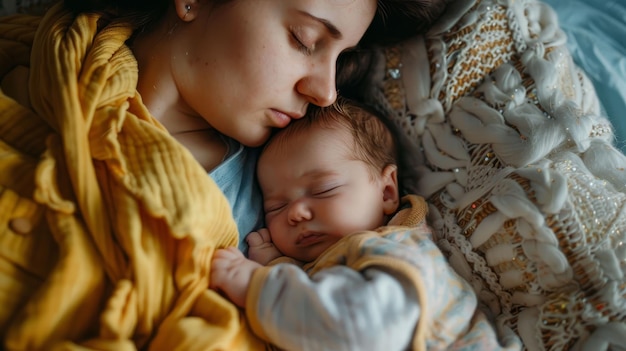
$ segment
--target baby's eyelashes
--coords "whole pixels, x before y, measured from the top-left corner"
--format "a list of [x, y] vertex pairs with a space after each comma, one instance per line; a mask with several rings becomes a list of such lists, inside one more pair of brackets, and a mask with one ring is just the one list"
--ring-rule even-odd
[[333, 187], [328, 187], [319, 189], [315, 189], [312, 193], [313, 196], [320, 197], [333, 195], [337, 189], [339, 189], [340, 186], [331, 186]]
[[264, 210], [267, 214], [268, 213], [276, 212], [286, 207], [287, 204], [285, 203], [279, 203], [281, 204], [276, 204], [268, 205], [264, 206]]
[[296, 200], [291, 201], [277, 202], [270, 201], [264, 205], [264, 210], [266, 214], [278, 212], [287, 207], [291, 202], [295, 201], [299, 201], [307, 197], [314, 198], [322, 198], [329, 197], [334, 195], [338, 192], [342, 185], [331, 185], [329, 186], [324, 186], [315, 188], [307, 192], [307, 195], [300, 198]]

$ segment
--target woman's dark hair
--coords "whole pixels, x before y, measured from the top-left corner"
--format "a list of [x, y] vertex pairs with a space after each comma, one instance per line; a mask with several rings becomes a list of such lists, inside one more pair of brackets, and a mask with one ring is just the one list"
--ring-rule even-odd
[[64, 0], [64, 4], [66, 8], [76, 13], [90, 12], [102, 14], [104, 18], [121, 17], [133, 24], [135, 28], [142, 29], [154, 24], [164, 17], [172, 1], [170, 0]]
[[[362, 39], [358, 48], [354, 51], [345, 53], [340, 56], [337, 65], [337, 85], [341, 93], [349, 97], [359, 99], [359, 88], [372, 62], [372, 49], [377, 46], [393, 44], [418, 34], [424, 33], [443, 12], [446, 4], [446, 0], [377, 0], [377, 10], [372, 23]], [[121, 17], [132, 24], [139, 31], [148, 29], [162, 19], [173, 2], [172, 0], [64, 0], [64, 4], [68, 9], [77, 13], [84, 12], [94, 12], [103, 14], [105, 19], [109, 17]], [[217, 4], [233, 0], [210, 0]]]
[[378, 47], [392, 45], [416, 35], [425, 33], [442, 14], [446, 6], [446, 0], [377, 0], [377, 11], [372, 23], [362, 39], [358, 48], [340, 55], [337, 64], [337, 86], [340, 94], [358, 100], [362, 99], [363, 90], [367, 83], [367, 76], [375, 62], [374, 49]]
[[418, 34], [426, 32], [445, 10], [446, 4], [446, 0], [377, 0], [377, 10], [372, 23], [366, 32], [361, 42], [361, 46], [366, 47], [378, 44], [386, 45], [398, 42]]
[[[425, 31], [442, 12], [445, 7], [445, 0], [377, 0], [377, 10], [372, 23], [362, 39], [362, 44], [367, 47], [373, 44], [395, 42]], [[123, 17], [134, 24], [136, 28], [144, 29], [154, 24], [164, 17], [168, 7], [172, 5], [172, 0], [64, 0], [65, 7], [77, 13], [82, 12], [94, 12]], [[212, 0], [216, 3], [228, 2], [232, 0]]]

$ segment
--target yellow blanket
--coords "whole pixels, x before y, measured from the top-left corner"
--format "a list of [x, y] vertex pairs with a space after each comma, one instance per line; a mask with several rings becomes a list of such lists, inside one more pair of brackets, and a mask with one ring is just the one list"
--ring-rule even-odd
[[126, 24], [100, 22], [96, 15], [74, 17], [55, 6], [44, 18], [21, 15], [0, 19], [0, 78], [3, 82], [0, 97], [0, 307], [0, 335], [7, 350], [66, 349], [130, 350], [137, 349], [198, 349], [207, 350], [264, 349], [264, 345], [250, 333], [238, 309], [214, 292], [207, 290], [211, 255], [216, 248], [238, 244], [237, 231], [226, 200], [206, 172], [180, 144], [149, 114], [136, 91], [137, 64], [125, 41], [132, 32]]

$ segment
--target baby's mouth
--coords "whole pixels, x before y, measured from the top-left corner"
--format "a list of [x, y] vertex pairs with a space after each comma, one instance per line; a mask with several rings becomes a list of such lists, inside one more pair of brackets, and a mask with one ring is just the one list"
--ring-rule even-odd
[[322, 240], [324, 236], [323, 234], [319, 233], [310, 232], [306, 232], [299, 235], [296, 241], [296, 245], [305, 246], [311, 245], [316, 243]]

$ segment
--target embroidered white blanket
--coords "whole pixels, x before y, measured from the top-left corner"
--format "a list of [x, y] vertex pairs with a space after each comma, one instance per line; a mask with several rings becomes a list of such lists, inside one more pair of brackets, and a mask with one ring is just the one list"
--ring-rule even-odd
[[380, 52], [380, 63], [373, 73], [369, 101], [389, 112], [415, 146], [409, 155], [417, 176], [413, 177], [412, 190], [428, 199], [438, 243], [458, 272], [470, 281], [483, 303], [489, 307], [500, 328], [510, 328], [521, 336], [528, 350], [597, 350], [618, 349], [626, 344], [626, 193], [626, 158], [612, 144], [614, 137], [611, 124], [601, 111], [596, 93], [586, 75], [573, 63], [554, 11], [546, 4], [536, 0], [450, 1], [446, 15], [428, 34]]

